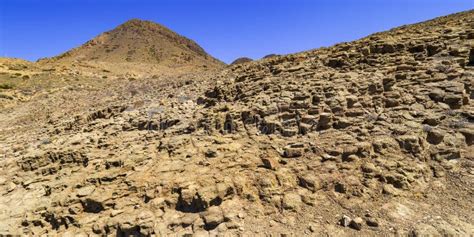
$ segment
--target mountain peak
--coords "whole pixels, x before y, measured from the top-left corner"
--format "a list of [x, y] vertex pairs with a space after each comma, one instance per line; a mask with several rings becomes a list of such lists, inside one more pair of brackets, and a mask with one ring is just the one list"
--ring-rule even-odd
[[133, 18], [123, 23], [116, 28], [117, 29], [144, 28], [153, 28], [162, 30], [166, 30], [171, 31], [162, 25], [148, 20], [142, 20], [137, 18]]
[[221, 67], [223, 63], [209, 55], [195, 42], [155, 22], [135, 18], [129, 20], [118, 26], [114, 29], [103, 33], [79, 47], [71, 50], [63, 54], [48, 60], [48, 62], [58, 63], [77, 62], [86, 62], [131, 63], [154, 64], [170, 68], [188, 67], [207, 68]]
[[[150, 21], [144, 20], [137, 18], [134, 18], [130, 19], [123, 23], [124, 24], [139, 24], [147, 22], [151, 22]], [[157, 24], [156, 22], [155, 24]]]

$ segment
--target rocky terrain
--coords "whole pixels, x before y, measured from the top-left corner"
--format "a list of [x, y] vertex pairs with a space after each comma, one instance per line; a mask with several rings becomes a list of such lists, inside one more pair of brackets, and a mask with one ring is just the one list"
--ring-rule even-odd
[[474, 11], [468, 11], [372, 35], [356, 41], [290, 55], [275, 55], [260, 60], [233, 65], [222, 69], [144, 77], [111, 76], [104, 78], [99, 74], [74, 74], [69, 71], [51, 70], [41, 62], [30, 65], [20, 61], [2, 61], [1, 88], [0, 138], [0, 234], [82, 236], [92, 235], [147, 236], [185, 235], [190, 236], [264, 235], [272, 234], [330, 236], [360, 235], [463, 236], [473, 235], [474, 155], [473, 145], [474, 129]]

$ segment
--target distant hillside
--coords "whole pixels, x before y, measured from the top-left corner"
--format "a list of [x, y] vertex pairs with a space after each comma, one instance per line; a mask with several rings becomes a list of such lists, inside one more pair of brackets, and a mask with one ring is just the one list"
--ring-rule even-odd
[[79, 47], [66, 52], [56, 57], [40, 60], [40, 63], [58, 65], [82, 64], [85, 63], [109, 70], [118, 71], [124, 67], [123, 63], [130, 64], [125, 66], [126, 69], [131, 65], [147, 68], [151, 65], [158, 66], [157, 69], [168, 69], [186, 68], [191, 70], [202, 69], [209, 69], [221, 67], [223, 63], [209, 55], [195, 42], [172, 31], [165, 27], [154, 22], [132, 19], [110, 31], [103, 33]]

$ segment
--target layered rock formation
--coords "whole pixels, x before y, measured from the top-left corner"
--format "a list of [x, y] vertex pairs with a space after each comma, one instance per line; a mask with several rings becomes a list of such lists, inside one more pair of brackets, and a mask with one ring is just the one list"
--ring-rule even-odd
[[472, 62], [474, 31], [474, 11], [469, 11], [372, 35], [361, 40], [291, 55], [279, 56], [232, 66], [218, 73], [199, 74], [153, 80], [100, 80], [100, 84], [89, 84], [95, 78], [78, 78], [68, 87], [0, 112], [0, 123], [3, 158], [0, 163], [0, 233], [40, 235], [171, 235], [221, 236], [227, 234], [348, 235], [472, 235], [474, 231], [472, 203], [473, 183], [473, 96], [474, 69]]

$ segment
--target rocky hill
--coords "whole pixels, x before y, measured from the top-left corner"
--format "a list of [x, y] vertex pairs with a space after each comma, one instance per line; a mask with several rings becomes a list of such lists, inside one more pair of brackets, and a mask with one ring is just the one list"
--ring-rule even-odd
[[77, 76], [71, 78], [66, 87], [60, 87], [63, 78], [51, 78], [58, 81], [55, 90], [0, 112], [0, 148], [4, 157], [0, 161], [0, 234], [59, 235], [116, 235], [120, 236], [179, 235], [213, 236], [245, 234], [325, 235], [344, 236], [351, 235], [468, 236], [474, 234], [472, 201], [474, 190], [473, 107], [474, 91], [474, 11], [468, 11], [375, 34], [357, 41], [285, 56], [278, 56], [231, 66], [221, 71], [161, 78], [157, 80], [96, 79]]
[[[208, 70], [222, 67], [223, 63], [209, 55], [195, 42], [176, 33], [163, 26], [153, 22], [136, 19], [132, 19], [110, 31], [103, 33], [79, 47], [52, 58], [39, 60], [42, 64], [64, 66], [62, 67], [68, 69], [72, 66], [80, 67], [79, 71], [87, 70], [87, 68], [97, 68], [120, 73], [127, 73], [145, 70], [150, 73], [158, 73], [161, 71], [180, 71], [184, 72]], [[149, 70], [150, 67], [156, 70]]]
[[239, 58], [238, 58], [231, 63], [230, 65], [234, 65], [241, 64], [249, 62], [252, 62], [253, 60], [253, 59], [246, 57], [241, 57]]

